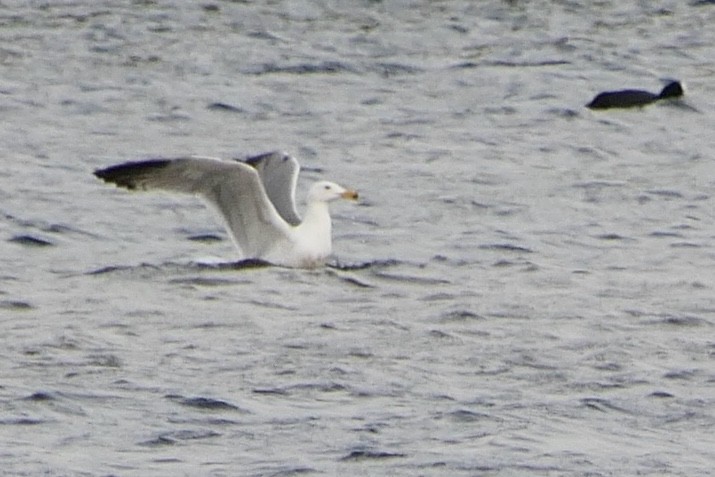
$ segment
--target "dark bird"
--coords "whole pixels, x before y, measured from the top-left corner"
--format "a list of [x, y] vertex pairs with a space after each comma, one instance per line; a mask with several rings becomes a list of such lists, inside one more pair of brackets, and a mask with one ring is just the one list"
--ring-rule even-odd
[[681, 84], [677, 81], [673, 81], [666, 85], [660, 93], [656, 94], [642, 90], [632, 90], [634, 89], [605, 92], [599, 94], [586, 106], [591, 109], [599, 109], [620, 108], [641, 107], [650, 104], [659, 100], [680, 97], [684, 94], [684, 90]]

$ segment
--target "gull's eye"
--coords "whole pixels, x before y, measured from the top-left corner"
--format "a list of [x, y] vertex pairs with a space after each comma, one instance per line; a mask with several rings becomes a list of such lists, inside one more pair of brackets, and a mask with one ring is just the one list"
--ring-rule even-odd
[[329, 185], [325, 185], [324, 188], [326, 190], [330, 190], [331, 188], [331, 186]]

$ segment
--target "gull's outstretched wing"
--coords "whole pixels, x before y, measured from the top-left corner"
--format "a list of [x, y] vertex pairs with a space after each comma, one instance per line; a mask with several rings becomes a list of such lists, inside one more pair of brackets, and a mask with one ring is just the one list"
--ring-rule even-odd
[[224, 221], [228, 231], [245, 257], [252, 258], [262, 258], [276, 243], [290, 239], [290, 225], [283, 220], [267, 196], [256, 169], [244, 163], [204, 157], [188, 157], [175, 159], [158, 159], [125, 163], [95, 171], [96, 176], [106, 181], [131, 190], [163, 190], [194, 194], [203, 198], [217, 210]]
[[295, 192], [300, 166], [295, 158], [283, 152], [277, 151], [248, 158], [245, 162], [256, 169], [263, 183], [267, 195], [282, 218], [292, 225], [297, 225], [301, 222], [301, 218], [296, 209], [295, 200]]

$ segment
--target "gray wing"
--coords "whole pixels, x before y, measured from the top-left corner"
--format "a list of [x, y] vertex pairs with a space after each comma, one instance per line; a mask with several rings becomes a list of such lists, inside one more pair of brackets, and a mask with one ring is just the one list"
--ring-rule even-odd
[[266, 193], [278, 212], [285, 221], [294, 226], [300, 224], [301, 218], [296, 209], [295, 198], [295, 193], [300, 166], [295, 158], [283, 152], [277, 151], [248, 158], [245, 162], [256, 169], [263, 183]]
[[188, 157], [175, 159], [160, 159], [126, 163], [95, 171], [96, 176], [106, 181], [131, 190], [165, 190], [199, 195], [208, 202], [217, 210], [224, 221], [228, 231], [245, 257], [250, 258], [261, 258], [275, 243], [289, 238], [290, 227], [280, 216], [266, 194], [258, 174], [254, 168], [242, 163], [202, 157]]

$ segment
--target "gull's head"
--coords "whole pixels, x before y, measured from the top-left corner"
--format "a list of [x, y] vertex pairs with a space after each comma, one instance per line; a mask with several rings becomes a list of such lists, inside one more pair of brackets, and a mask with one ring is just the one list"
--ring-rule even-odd
[[358, 200], [358, 193], [354, 190], [345, 188], [335, 183], [326, 181], [319, 181], [310, 188], [308, 195], [308, 202], [329, 202], [337, 199]]

